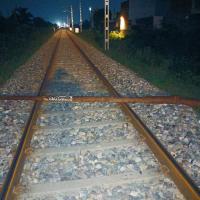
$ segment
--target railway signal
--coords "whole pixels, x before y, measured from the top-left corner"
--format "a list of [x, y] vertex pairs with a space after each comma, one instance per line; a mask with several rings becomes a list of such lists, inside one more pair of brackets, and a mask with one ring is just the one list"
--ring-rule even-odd
[[104, 11], [104, 24], [105, 28], [103, 29], [105, 29], [104, 33], [105, 37], [105, 50], [109, 50], [109, 0], [104, 0], [104, 8], [105, 6]]

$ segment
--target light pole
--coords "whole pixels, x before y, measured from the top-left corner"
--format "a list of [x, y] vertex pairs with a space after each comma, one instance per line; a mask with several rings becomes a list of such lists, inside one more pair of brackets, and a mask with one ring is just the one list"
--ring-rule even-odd
[[82, 0], [80, 0], [80, 32], [82, 32], [82, 27], [83, 23], [82, 16]]
[[71, 27], [70, 26], [69, 17], [67, 13], [67, 28]]
[[73, 8], [71, 4], [71, 18], [72, 30], [74, 29], [74, 25], [73, 12]]
[[90, 5], [89, 9], [90, 15], [90, 29], [94, 28], [93, 27], [92, 24], [93, 24], [92, 20], [93, 22], [92, 15], [92, 7]]
[[70, 21], [68, 13], [70, 13], [70, 11], [68, 10], [64, 10], [64, 14], [65, 12], [67, 16], [67, 28], [71, 27], [70, 26]]

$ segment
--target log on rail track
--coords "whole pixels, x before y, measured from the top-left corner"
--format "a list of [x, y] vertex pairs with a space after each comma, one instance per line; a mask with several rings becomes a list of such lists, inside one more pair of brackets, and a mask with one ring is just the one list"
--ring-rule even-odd
[[0, 96], [0, 100], [26, 100], [30, 101], [49, 102], [61, 102], [59, 103], [66, 102], [83, 102], [92, 103], [96, 102], [103, 103], [134, 103], [155, 104], [180, 104], [189, 106], [193, 107], [200, 106], [200, 100], [196, 99], [183, 98], [178, 96], [155, 96], [135, 97], [106, 97], [90, 96], [92, 97], [84, 96], [69, 96], [71, 97], [63, 96]]

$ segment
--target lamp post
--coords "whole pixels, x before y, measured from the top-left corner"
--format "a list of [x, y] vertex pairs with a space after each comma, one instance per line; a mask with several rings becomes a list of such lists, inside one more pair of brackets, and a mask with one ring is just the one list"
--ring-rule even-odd
[[72, 27], [71, 25], [72, 31], [74, 29], [74, 25], [73, 12], [73, 8], [71, 4], [71, 21]]
[[92, 7], [90, 5], [89, 9], [90, 15], [90, 29], [92, 29]]
[[83, 23], [82, 16], [82, 0], [80, 0], [80, 32], [82, 32], [82, 27]]

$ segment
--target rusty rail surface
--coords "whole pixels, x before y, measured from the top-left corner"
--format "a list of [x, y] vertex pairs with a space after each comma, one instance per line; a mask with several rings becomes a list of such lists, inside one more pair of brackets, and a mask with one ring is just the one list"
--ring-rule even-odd
[[[33, 107], [27, 123], [22, 135], [21, 139], [14, 157], [5, 181], [3, 185], [2, 190], [0, 196], [1, 200], [11, 200], [15, 199], [16, 196], [18, 191], [17, 192], [17, 187], [16, 187], [19, 182], [21, 173], [23, 169], [25, 158], [25, 149], [29, 147], [31, 139], [33, 134], [32, 131], [32, 127], [34, 123], [37, 118], [38, 112], [39, 107], [40, 109], [40, 102], [36, 101]], [[56, 54], [61, 35], [62, 32], [55, 34], [55, 37], [58, 37], [54, 48], [52, 52], [51, 57], [49, 61], [45, 75], [39, 90], [38, 92], [38, 96], [41, 96], [44, 88], [45, 88], [48, 78], [51, 73], [52, 69], [52, 65]]]
[[[187, 200], [200, 200], [200, 192], [198, 188], [195, 184], [194, 182], [178, 163], [161, 143], [158, 139], [142, 121], [132, 109], [125, 103], [120, 103], [121, 108], [128, 117], [136, 129], [141, 134], [144, 139], [144, 140], [156, 157], [160, 163], [163, 169], [164, 169], [174, 182], [180, 191], [184, 196]], [[121, 97], [121, 96], [110, 83], [101, 72], [95, 65], [72, 37], [71, 35], [72, 33], [67, 32], [69, 37], [72, 41], [73, 43], [81, 53], [91, 67], [99, 78], [104, 84], [107, 88], [110, 93], [116, 97]]]
[[183, 98], [178, 96], [155, 96], [135, 97], [122, 97], [94, 96], [66, 96], [0, 96], [0, 100], [26, 100], [30, 101], [49, 102], [56, 102], [54, 103], [61, 102], [87, 102], [92, 103], [96, 102], [119, 103], [135, 103], [154, 104], [180, 104], [189, 106], [194, 107], [200, 106], [200, 100], [196, 99]]

